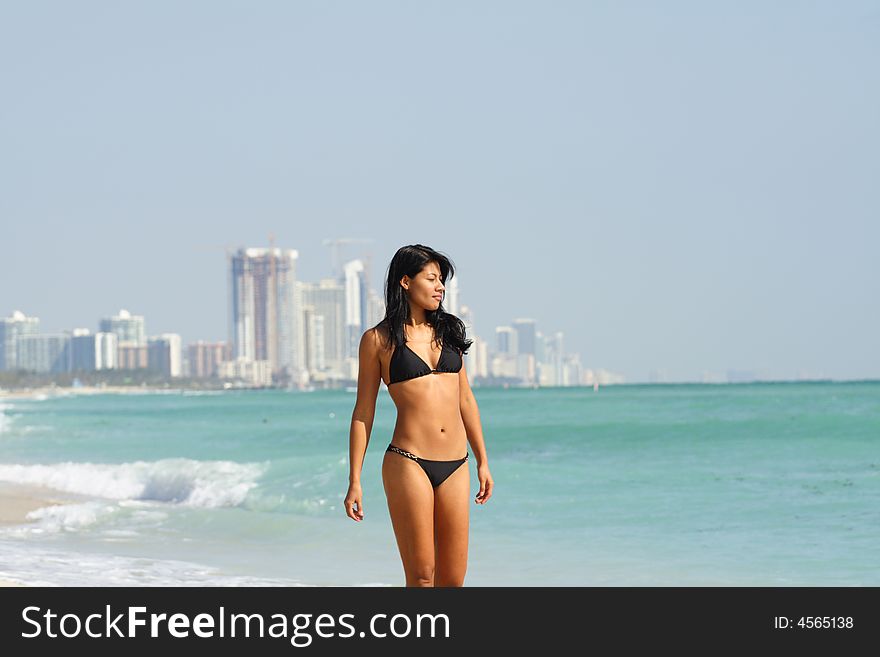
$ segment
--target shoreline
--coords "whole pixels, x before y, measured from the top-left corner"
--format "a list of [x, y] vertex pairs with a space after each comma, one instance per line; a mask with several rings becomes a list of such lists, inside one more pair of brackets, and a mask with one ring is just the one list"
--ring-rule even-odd
[[44, 386], [44, 387], [24, 389], [0, 389], [0, 401], [44, 399], [52, 397], [63, 397], [71, 395], [113, 394], [134, 394], [159, 393], [181, 394], [188, 388], [179, 388], [148, 386], [78, 386], [74, 387]]
[[29, 513], [38, 509], [72, 503], [74, 500], [62, 492], [43, 486], [6, 481], [0, 481], [0, 526], [19, 525], [35, 522], [27, 517]]
[[[42, 486], [5, 481], [0, 481], [0, 527], [29, 524], [36, 521], [26, 517], [29, 513], [38, 509], [71, 503], [75, 500], [64, 497], [64, 493]], [[11, 575], [7, 572], [4, 577], [0, 575], [0, 588], [27, 587], [28, 585], [13, 579], [7, 579]]]
[[[75, 395], [117, 394], [126, 395], [168, 394], [183, 395], [187, 393], [196, 394], [210, 394], [257, 390], [282, 390], [286, 392], [313, 392], [315, 388], [304, 388], [300, 390], [290, 388], [241, 385], [235, 385], [220, 387], [182, 387], [147, 385], [93, 385], [65, 386], [52, 385], [33, 388], [0, 388], [0, 402], [22, 400], [26, 401], [33, 400], [38, 401]], [[725, 386], [799, 384], [871, 384], [880, 383], [880, 379], [793, 379], [789, 380], [759, 380], [748, 382], [662, 382], [604, 383], [603, 387], [615, 387], [619, 388], [651, 386], [655, 387], [698, 386]], [[480, 389], [548, 389], [555, 389], [555, 386], [481, 385]], [[599, 386], [592, 384], [587, 385], [565, 386], [564, 389], [592, 389], [597, 392]], [[356, 386], [346, 386], [341, 388], [330, 387], [325, 390], [356, 392]]]

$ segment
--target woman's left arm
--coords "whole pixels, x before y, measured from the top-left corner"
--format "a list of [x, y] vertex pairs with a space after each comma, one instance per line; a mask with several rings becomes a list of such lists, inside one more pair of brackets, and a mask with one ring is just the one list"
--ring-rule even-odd
[[470, 386], [463, 358], [459, 373], [460, 405], [460, 412], [466, 430], [467, 438], [472, 448], [477, 464], [478, 475], [480, 483], [480, 489], [475, 500], [478, 504], [485, 503], [492, 495], [494, 484], [489, 470], [487, 453], [483, 437], [480, 416], [478, 406]]

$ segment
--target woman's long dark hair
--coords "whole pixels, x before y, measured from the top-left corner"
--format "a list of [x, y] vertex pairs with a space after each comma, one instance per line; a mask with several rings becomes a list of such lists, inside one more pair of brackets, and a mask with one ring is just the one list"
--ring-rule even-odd
[[[404, 275], [415, 278], [429, 262], [436, 262], [440, 268], [442, 281], [445, 285], [454, 277], [454, 266], [447, 256], [419, 243], [398, 248], [389, 265], [385, 283], [385, 297], [386, 303], [385, 318], [376, 326], [384, 328], [389, 340], [388, 348], [405, 343], [404, 324], [410, 315], [410, 307], [405, 291], [400, 282]], [[426, 322], [434, 328], [435, 339], [442, 345], [450, 345], [465, 355], [474, 341], [467, 339], [465, 326], [461, 319], [443, 310], [442, 301], [436, 310], [425, 310]]]

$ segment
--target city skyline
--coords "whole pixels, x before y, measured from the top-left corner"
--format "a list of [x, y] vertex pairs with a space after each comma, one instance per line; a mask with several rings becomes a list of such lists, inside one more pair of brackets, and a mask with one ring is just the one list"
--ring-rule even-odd
[[565, 334], [565, 344], [585, 364], [620, 373], [630, 382], [821, 378], [838, 380], [880, 378], [880, 307], [877, 298], [880, 197], [875, 182], [880, 165], [877, 11], [874, 3], [695, 3], [481, 3], [463, 6], [389, 3], [261, 3], [248, 9], [196, 0], [183, 6], [162, 2], [133, 5], [8, 4], [1, 9], [4, 102], [0, 108], [0, 245], [0, 313], [20, 310], [40, 317], [46, 331], [93, 324], [93, 318], [125, 307], [148, 315], [151, 331], [226, 340], [227, 290], [217, 288], [225, 245], [280, 243], [300, 251], [300, 279], [318, 281], [332, 268], [326, 240], [368, 240], [342, 244], [339, 262], [370, 254], [372, 286], [378, 290], [392, 254], [403, 244], [424, 243], [452, 257], [478, 331], [491, 340], [490, 329], [527, 316]]
[[[269, 358], [268, 345], [264, 344], [258, 354], [253, 344], [249, 347], [236, 343], [235, 317], [236, 285], [233, 272], [242, 268], [241, 257], [263, 257], [273, 249], [278, 261], [290, 260], [284, 271], [296, 272], [300, 252], [296, 249], [251, 245], [226, 250], [226, 264], [233, 278], [229, 279], [231, 287], [227, 291], [229, 323], [227, 336], [220, 338], [208, 338], [204, 336], [185, 336], [179, 331], [145, 331], [144, 318], [150, 314], [146, 312], [131, 313], [128, 309], [120, 309], [117, 316], [103, 315], [95, 321], [94, 335], [115, 331], [110, 325], [121, 318], [127, 320], [132, 317], [139, 321], [139, 335], [130, 339], [133, 344], [147, 344], [147, 337], [151, 341], [166, 341], [169, 336], [177, 336], [184, 362], [189, 366], [189, 358], [186, 352], [197, 346], [215, 347], [223, 344], [228, 347], [228, 357], [233, 358], [238, 354], [246, 360], [254, 360], [256, 355], [263, 359]], [[754, 370], [730, 369], [723, 373], [704, 372], [699, 380], [683, 381], [670, 381], [663, 370], [650, 372], [647, 380], [631, 381], [611, 368], [600, 367], [588, 362], [583, 362], [579, 353], [566, 351], [583, 370], [591, 371], [590, 379], [573, 385], [592, 385], [596, 376], [599, 383], [730, 383], [783, 380], [813, 380], [821, 377], [798, 376], [787, 379], [768, 377]], [[563, 341], [563, 333], [550, 330], [535, 318], [512, 319], [507, 323], [480, 334], [469, 325], [469, 337], [485, 344], [492, 356], [496, 356], [508, 350], [502, 334], [512, 331], [511, 327], [522, 321], [533, 323], [544, 340], [551, 340], [556, 332]], [[300, 281], [294, 274], [293, 282], [305, 289], [332, 284], [344, 289], [346, 284], [346, 271], [353, 266], [356, 272], [366, 273], [362, 258], [356, 258], [341, 264], [336, 253], [332, 262], [342, 265], [334, 268], [338, 273], [336, 277], [331, 274], [314, 281]], [[68, 333], [71, 337], [92, 331], [90, 326], [69, 324], [49, 331], [41, 324], [38, 333], [43, 335]], [[448, 286], [444, 306], [447, 312], [457, 311], [460, 293], [458, 279], [454, 278]], [[362, 331], [358, 329], [355, 333], [346, 337], [348, 343], [342, 355], [356, 357], [356, 345]], [[372, 310], [364, 312], [365, 326], [373, 326], [382, 316]], [[376, 300], [384, 306], [384, 299], [375, 288], [369, 288], [370, 304]], [[457, 313], [466, 323], [470, 321], [469, 313]], [[10, 319], [23, 311], [17, 308], [9, 313]], [[28, 320], [39, 319], [38, 315], [23, 313]], [[241, 373], [230, 369], [225, 376], [237, 376]], [[488, 375], [493, 376], [493, 366], [488, 364]], [[289, 355], [278, 360], [290, 360], [293, 356]], [[535, 347], [531, 344], [529, 353], [535, 353]], [[120, 335], [121, 343], [125, 342], [125, 335]], [[340, 362], [337, 372], [344, 369]], [[180, 368], [179, 364], [176, 369], [179, 377]], [[352, 371], [351, 378], [357, 378]], [[268, 270], [268, 260], [264, 266]]]
[[[813, 376], [800, 371], [796, 376], [776, 378], [756, 369], [729, 368], [722, 372], [703, 371], [699, 377], [694, 379], [671, 380], [665, 370], [651, 370], [644, 379], [630, 380], [610, 367], [605, 367], [585, 362], [579, 352], [565, 351], [577, 359], [583, 369], [602, 374], [602, 383], [730, 383], [757, 381], [814, 380], [834, 377]], [[221, 343], [227, 344], [231, 354], [235, 354], [235, 333], [232, 329], [232, 324], [227, 324], [227, 335], [221, 337], [189, 336], [178, 330], [151, 330], [141, 337], [145, 345], [147, 339], [163, 339], [167, 334], [178, 335], [183, 347], [188, 348], [197, 344], [214, 345]], [[39, 315], [16, 308], [8, 313], [9, 318], [22, 311], [28, 319], [40, 319], [40, 334], [45, 335], [67, 333], [73, 336], [83, 330], [92, 331], [91, 327], [81, 323], [68, 324], [48, 330]], [[227, 247], [225, 263], [227, 267], [242, 253], [268, 252], [271, 247], [278, 253], [291, 253], [298, 264], [299, 250], [282, 247], [252, 246]], [[494, 355], [499, 352], [497, 331], [508, 329], [517, 321], [512, 317], [507, 323], [492, 327], [483, 333], [469, 330], [468, 336], [483, 341]], [[339, 266], [339, 275], [335, 278], [331, 272], [315, 281], [296, 281], [298, 285], [319, 285], [330, 282], [345, 286], [344, 266]], [[93, 322], [97, 328], [92, 332], [96, 335], [107, 329], [103, 325], [111, 320], [107, 312]], [[227, 289], [226, 297], [230, 304], [225, 310], [227, 317], [234, 314], [232, 298], [236, 295], [232, 289]], [[546, 337], [555, 333], [538, 320], [529, 318], [545, 330], [540, 332]], [[447, 291], [454, 293], [456, 299], [460, 293], [456, 277]], [[137, 311], [131, 313], [142, 320], [152, 313]], [[354, 258], [345, 264], [364, 262], [361, 258]], [[880, 377], [857, 378], [840, 380], [868, 380]], [[348, 336], [348, 340], [356, 344], [358, 336]], [[338, 263], [338, 252], [331, 257], [332, 262]], [[121, 308], [119, 312], [126, 315], [130, 312], [128, 308]], [[369, 293], [382, 296], [375, 288], [371, 288]], [[371, 325], [375, 324], [380, 317], [373, 315]], [[444, 298], [444, 306], [449, 313], [450, 307]], [[7, 317], [0, 308], [0, 318]], [[220, 328], [214, 328], [212, 335], [216, 335]], [[327, 239], [326, 244], [335, 241]], [[246, 359], [253, 360], [252, 354]], [[593, 385], [589, 382], [582, 385]]]
[[[358, 377], [358, 349], [364, 331], [380, 322], [385, 313], [385, 298], [372, 288], [364, 261], [356, 258], [333, 268], [335, 275], [316, 282], [298, 280], [298, 250], [272, 247], [243, 247], [226, 253], [228, 306], [228, 332], [225, 341], [207, 341], [202, 336], [185, 340], [176, 331], [155, 335], [146, 330], [145, 315], [120, 309], [117, 315], [99, 317], [96, 333], [83, 326], [50, 331], [40, 325], [40, 318], [15, 310], [7, 317], [0, 317], [0, 371], [22, 370], [49, 373], [82, 371], [158, 369], [168, 378], [187, 377], [238, 379], [253, 385], [307, 388], [354, 384]], [[461, 302], [458, 281], [454, 276], [447, 281], [444, 309], [463, 319], [472, 343], [467, 356], [469, 377], [476, 385], [591, 385], [623, 382], [623, 377], [615, 373], [583, 366], [578, 354], [565, 349], [564, 333], [551, 331], [545, 335], [534, 318], [515, 318], [507, 325], [494, 327], [494, 340], [480, 335], [473, 326], [471, 310]]]

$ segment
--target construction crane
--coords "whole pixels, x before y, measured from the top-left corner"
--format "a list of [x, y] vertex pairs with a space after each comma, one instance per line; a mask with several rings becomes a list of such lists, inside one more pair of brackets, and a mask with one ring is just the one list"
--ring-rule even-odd
[[[376, 240], [369, 238], [337, 238], [335, 239], [323, 239], [322, 245], [331, 247], [331, 264], [334, 280], [338, 280], [341, 274], [340, 267], [339, 248], [340, 244], [363, 243], [370, 243]], [[366, 259], [368, 263], [371, 257], [368, 253]]]

